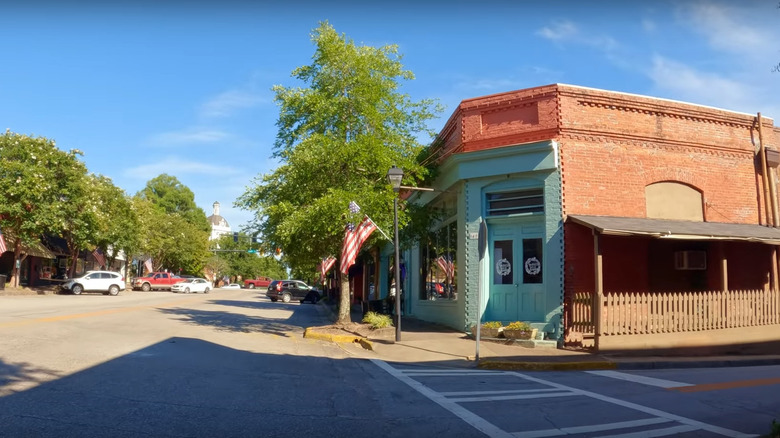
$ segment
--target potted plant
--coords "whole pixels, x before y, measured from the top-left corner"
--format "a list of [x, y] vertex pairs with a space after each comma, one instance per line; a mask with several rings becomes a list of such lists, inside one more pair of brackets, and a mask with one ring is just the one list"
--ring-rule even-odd
[[538, 329], [534, 328], [527, 322], [516, 321], [505, 326], [502, 332], [505, 338], [512, 339], [519, 339], [524, 340], [535, 339]]
[[[501, 332], [502, 324], [500, 321], [489, 321], [481, 324], [480, 332], [482, 337], [491, 338], [498, 338]], [[472, 326], [472, 335], [476, 336], [476, 326]]]

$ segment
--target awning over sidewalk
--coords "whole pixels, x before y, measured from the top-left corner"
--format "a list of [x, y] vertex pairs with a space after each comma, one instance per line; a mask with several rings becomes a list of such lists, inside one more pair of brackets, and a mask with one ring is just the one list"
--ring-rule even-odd
[[576, 215], [569, 215], [566, 220], [583, 225], [606, 235], [641, 236], [670, 239], [699, 240], [734, 240], [760, 242], [772, 244], [780, 244], [780, 229], [761, 225], [687, 221], [677, 220], [600, 216]]
[[[56, 259], [56, 255], [42, 244], [40, 241], [36, 241], [31, 244], [27, 245], [23, 243], [21, 246], [21, 253], [31, 256], [49, 259]], [[16, 237], [5, 233], [4, 234], [8, 251], [13, 252], [16, 244]]]

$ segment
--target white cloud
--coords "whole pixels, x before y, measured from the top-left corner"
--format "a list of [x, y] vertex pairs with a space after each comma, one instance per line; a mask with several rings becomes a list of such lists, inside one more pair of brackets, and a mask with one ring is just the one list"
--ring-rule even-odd
[[[734, 8], [729, 5], [712, 2], [699, 2], [684, 5], [680, 10], [680, 16], [698, 31], [707, 37], [710, 43], [714, 48], [736, 53], [748, 53], [754, 51], [762, 52], [770, 48], [776, 41], [777, 34], [773, 37], [769, 35], [769, 29], [762, 31], [760, 23], [755, 20], [756, 16], [747, 17], [742, 14], [747, 11], [741, 3], [738, 8]], [[755, 10], [750, 10], [750, 14], [761, 13]]]
[[699, 104], [714, 106], [728, 110], [746, 112], [753, 112], [756, 103], [754, 98], [758, 94], [756, 90], [744, 83], [713, 73], [699, 71], [687, 65], [656, 55], [653, 59], [652, 65], [648, 75], [653, 82], [656, 88], [663, 91], [677, 99]]
[[169, 157], [162, 160], [156, 161], [152, 163], [140, 165], [135, 167], [128, 168], [122, 173], [125, 177], [147, 181], [164, 173], [175, 176], [181, 180], [183, 176], [189, 176], [193, 175], [204, 176], [227, 176], [236, 174], [237, 172], [234, 167], [228, 166], [214, 165], [206, 163], [185, 160], [175, 157]]
[[578, 34], [578, 30], [576, 26], [569, 21], [563, 20], [555, 23], [550, 26], [546, 26], [537, 31], [536, 34], [544, 38], [554, 41], [564, 41], [570, 39]]
[[221, 93], [205, 103], [201, 106], [200, 113], [202, 117], [211, 118], [228, 117], [238, 110], [251, 108], [265, 102], [264, 98], [257, 93], [234, 90]]
[[150, 143], [160, 146], [175, 146], [196, 143], [216, 143], [230, 138], [230, 134], [222, 131], [198, 128], [175, 132], [168, 132], [155, 135], [150, 138]]
[[654, 32], [657, 26], [656, 23], [652, 20], [646, 18], [641, 20], [642, 28], [647, 32]]
[[581, 32], [578, 26], [571, 22], [566, 20], [562, 20], [557, 22], [550, 26], [545, 26], [537, 31], [536, 35], [560, 44], [565, 43], [570, 43], [588, 46], [605, 51], [610, 51], [616, 49], [618, 45], [617, 41], [612, 37], [604, 35], [600, 35], [594, 32]]

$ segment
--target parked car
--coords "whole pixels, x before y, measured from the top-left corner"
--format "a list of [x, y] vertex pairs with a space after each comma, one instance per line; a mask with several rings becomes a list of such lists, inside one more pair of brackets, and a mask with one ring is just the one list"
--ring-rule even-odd
[[258, 288], [267, 288], [273, 280], [269, 277], [258, 277], [255, 279], [248, 279], [244, 281], [244, 287], [251, 289]]
[[71, 279], [62, 283], [61, 289], [71, 292], [75, 295], [79, 295], [83, 292], [101, 292], [105, 295], [118, 295], [119, 291], [126, 288], [124, 278], [120, 273], [108, 271], [88, 271], [82, 275]]
[[240, 289], [242, 288], [240, 284], [236, 283], [230, 283], [230, 284], [222, 286], [221, 288], [224, 289]]
[[266, 292], [266, 296], [273, 302], [280, 300], [286, 304], [293, 300], [297, 300], [301, 303], [308, 301], [315, 305], [321, 297], [320, 292], [313, 287], [308, 285], [302, 281], [296, 280], [274, 280], [269, 285]]
[[190, 278], [175, 284], [171, 285], [171, 291], [175, 293], [181, 292], [186, 293], [209, 293], [211, 286], [210, 282], [202, 278]]

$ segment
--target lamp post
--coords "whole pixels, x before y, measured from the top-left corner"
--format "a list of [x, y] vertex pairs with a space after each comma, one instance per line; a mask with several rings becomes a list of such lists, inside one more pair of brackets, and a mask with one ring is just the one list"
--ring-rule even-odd
[[403, 170], [393, 165], [389, 170], [387, 174], [388, 179], [396, 195], [394, 199], [394, 255], [395, 263], [394, 272], [396, 292], [395, 301], [396, 329], [395, 342], [401, 341], [401, 295], [400, 272], [399, 238], [398, 223], [398, 194], [400, 190], [403, 176]]

